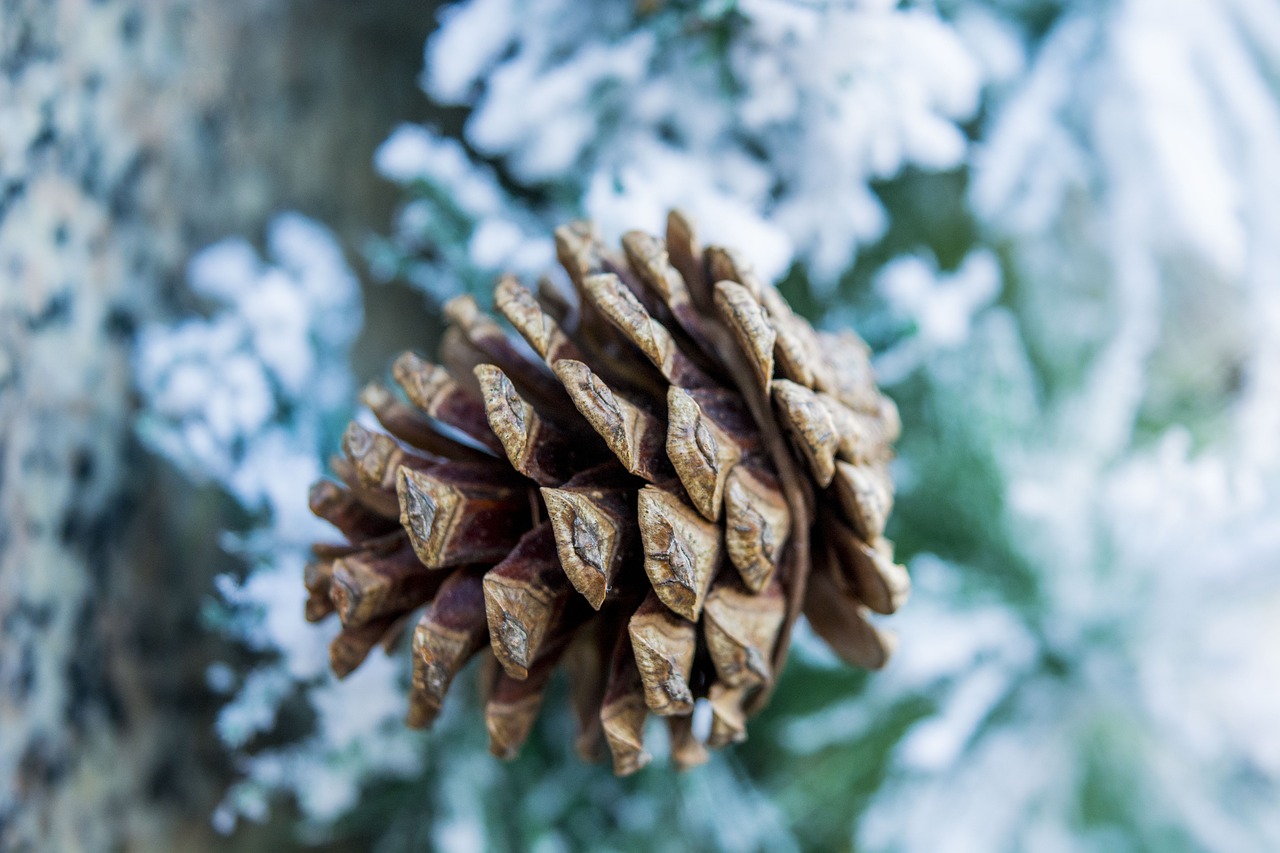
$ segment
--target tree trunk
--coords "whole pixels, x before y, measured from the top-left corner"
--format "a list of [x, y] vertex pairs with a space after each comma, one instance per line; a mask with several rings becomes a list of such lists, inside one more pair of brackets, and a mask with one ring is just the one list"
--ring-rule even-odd
[[371, 173], [371, 152], [393, 124], [424, 108], [414, 84], [430, 14], [424, 4], [383, 0], [359, 4], [341, 0], [99, 0], [0, 0], [0, 821], [0, 848], [7, 850], [170, 850], [214, 847], [207, 817], [231, 770], [209, 733], [217, 702], [203, 687], [204, 667], [223, 651], [199, 626], [199, 607], [214, 572], [228, 568], [212, 539], [227, 510], [210, 495], [191, 488], [138, 448], [132, 437], [131, 348], [139, 324], [190, 306], [182, 294], [183, 262], [200, 245], [229, 234], [256, 235], [272, 211], [293, 207], [328, 222], [349, 240], [387, 221], [393, 191]]

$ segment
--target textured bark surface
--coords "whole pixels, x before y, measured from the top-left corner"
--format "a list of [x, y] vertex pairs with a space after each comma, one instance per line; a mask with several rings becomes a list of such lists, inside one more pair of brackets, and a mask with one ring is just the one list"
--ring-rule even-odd
[[203, 687], [203, 669], [218, 651], [198, 629], [198, 607], [214, 571], [224, 569], [211, 538], [226, 512], [211, 496], [191, 489], [134, 445], [129, 354], [137, 325], [165, 311], [184, 308], [182, 265], [193, 250], [226, 234], [256, 235], [272, 211], [292, 207], [324, 220], [349, 239], [386, 220], [392, 191], [371, 173], [370, 153], [394, 123], [422, 108], [413, 86], [430, 5], [389, 0], [358, 4], [332, 0], [219, 0], [1, 0], [0, 5], [0, 637], [0, 848], [7, 850], [190, 850], [216, 845], [206, 818], [228, 775], [209, 730], [217, 704]]

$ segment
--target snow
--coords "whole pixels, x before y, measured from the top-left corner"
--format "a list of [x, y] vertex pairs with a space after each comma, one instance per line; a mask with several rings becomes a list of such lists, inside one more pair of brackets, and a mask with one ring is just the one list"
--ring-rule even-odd
[[[776, 279], [799, 262], [835, 325], [874, 321], [893, 331], [874, 364], [893, 394], [925, 396], [910, 416], [896, 470], [900, 503], [966, 521], [967, 553], [933, 530], [912, 530], [913, 601], [892, 621], [903, 642], [893, 663], [858, 692], [779, 723], [777, 745], [794, 763], [870, 736], [891, 717], [905, 727], [874, 790], [850, 789], [849, 843], [867, 851], [1134, 848], [1276, 849], [1279, 845], [1280, 684], [1280, 553], [1280, 205], [1280, 10], [1265, 0], [1133, 0], [1064, 6], [1041, 36], [1043, 3], [743, 2], [637, 13], [631, 0], [605, 0], [590, 21], [571, 0], [467, 0], [446, 6], [427, 46], [423, 87], [437, 102], [471, 108], [461, 141], [416, 124], [398, 127], [378, 151], [375, 165], [407, 193], [392, 236], [371, 251], [377, 270], [402, 273], [436, 298], [483, 289], [504, 269], [530, 277], [552, 266], [551, 225], [587, 213], [610, 240], [637, 226], [658, 232], [672, 204], [693, 213], [708, 240], [745, 247], [763, 276]], [[273, 790], [304, 791], [303, 811], [322, 824], [355, 803], [364, 780], [380, 773], [409, 776], [423, 766], [421, 745], [402, 729], [404, 660], [376, 654], [344, 684], [325, 676], [326, 629], [301, 622], [297, 581], [315, 525], [301, 499], [352, 396], [346, 352], [360, 320], [353, 279], [331, 234], [289, 214], [273, 224], [265, 258], [239, 238], [214, 245], [191, 262], [188, 281], [210, 315], [143, 330], [135, 369], [147, 406], [140, 430], [151, 446], [265, 514], [263, 526], [232, 543], [256, 566], [243, 583], [219, 584], [244, 642], [280, 658], [250, 673], [210, 672], [210, 681], [236, 690], [218, 725], [230, 745], [269, 729], [281, 698], [305, 692], [319, 716], [314, 737], [251, 758], [214, 820], [221, 829], [262, 815]], [[872, 185], [908, 168], [965, 171], [976, 241], [951, 268], [920, 245], [872, 270], [856, 314], [835, 286], [892, 221]], [[678, 820], [739, 847], [794, 847], [787, 810], [719, 759], [674, 787], [691, 803]], [[486, 846], [484, 798], [498, 786], [486, 758], [460, 747], [433, 760], [433, 772], [468, 781], [436, 791], [438, 845]], [[821, 676], [844, 668], [801, 621], [790, 665]], [[616, 807], [620, 825], [651, 828], [658, 817], [642, 792]], [[586, 773], [546, 779], [545, 802]], [[1092, 813], [1100, 784], [1110, 812]]]
[[[1038, 374], [1048, 377], [1026, 430], [994, 434], [984, 442], [1005, 477], [1001, 535], [1032, 568], [1041, 591], [1025, 622], [1031, 657], [976, 658], [923, 692], [939, 704], [900, 741], [890, 781], [877, 792], [856, 833], [863, 849], [988, 850], [1158, 844], [1158, 827], [1172, 827], [1190, 848], [1271, 850], [1280, 840], [1274, 808], [1278, 746], [1266, 722], [1280, 712], [1272, 689], [1280, 678], [1273, 628], [1280, 616], [1280, 471], [1273, 442], [1260, 440], [1276, 416], [1275, 341], [1249, 318], [1274, 316], [1274, 298], [1260, 282], [1275, 280], [1280, 264], [1267, 247], [1277, 225], [1276, 171], [1240, 153], [1274, 132], [1277, 98], [1263, 71], [1241, 59], [1260, 48], [1242, 22], [1266, 4], [1131, 1], [1065, 15], [1048, 33], [1026, 76], [998, 99], [973, 172], [972, 204], [988, 234], [1008, 248], [1002, 266], [1019, 294], [1011, 310], [987, 303], [994, 291], [975, 286], [970, 300], [924, 258], [897, 260], [882, 271], [876, 287], [891, 312], [911, 318], [917, 331], [880, 358], [894, 380], [924, 370], [949, 421], [988, 424], [991, 377], [948, 368], [985, 341], [985, 317], [999, 312], [1017, 321], [1007, 334], [1006, 352], [1035, 348]], [[1242, 392], [1222, 389], [1184, 418], [1152, 424], [1157, 389], [1199, 381], [1218, 358], [1249, 377]], [[915, 645], [956, 644], [956, 616], [916, 627], [919, 595], [902, 615], [903, 659], [909, 666]], [[1092, 772], [1110, 784], [1108, 807], [1127, 822], [1089, 828], [1083, 821], [1084, 785]], [[895, 682], [891, 668], [860, 701], [885, 703], [921, 691]], [[1042, 652], [1062, 661], [1063, 672], [1036, 666]], [[916, 489], [928, 487], [928, 473], [917, 471]]]
[[[399, 272], [441, 302], [462, 292], [478, 290], [481, 283], [490, 284], [499, 272], [533, 275], [545, 270], [555, 258], [548, 231], [540, 229], [527, 212], [512, 208], [493, 172], [483, 164], [475, 163], [456, 140], [444, 138], [421, 126], [405, 124], [397, 128], [375, 153], [375, 165], [384, 176], [410, 187], [427, 189], [426, 195], [406, 203], [398, 213], [396, 233], [388, 246], [373, 248], [398, 259], [395, 266], [382, 272], [386, 277]], [[414, 258], [402, 265], [399, 258]], [[375, 258], [374, 272], [381, 270]]]
[[965, 258], [953, 273], [940, 273], [934, 260], [920, 255], [903, 255], [887, 263], [876, 276], [875, 287], [887, 308], [899, 318], [911, 324], [915, 334], [876, 358], [877, 374], [882, 381], [890, 383], [900, 381], [919, 368], [929, 353], [957, 347], [971, 339], [975, 316], [993, 303], [1000, 291], [1000, 270], [995, 256], [987, 250], [976, 250]]
[[[815, 284], [826, 294], [861, 246], [883, 234], [886, 214], [868, 184], [914, 164], [926, 169], [952, 169], [964, 163], [968, 145], [957, 123], [975, 113], [982, 81], [981, 67], [953, 28], [928, 9], [899, 9], [892, 3], [812, 4], [745, 2], [730, 11], [709, 5], [695, 12], [660, 10], [649, 20], [635, 18], [630, 1], [599, 3], [589, 28], [576, 3], [560, 0], [523, 4], [473, 0], [448, 6], [426, 49], [425, 90], [439, 102], [472, 107], [464, 138], [481, 156], [499, 160], [522, 187], [555, 187], [554, 197], [584, 199], [582, 211], [553, 204], [538, 210], [509, 197], [508, 206], [527, 210], [545, 229], [580, 211], [599, 221], [605, 233], [654, 221], [670, 207], [680, 206], [715, 227], [721, 239], [761, 239], [758, 266], [765, 275], [779, 276], [796, 260], [807, 261]], [[409, 150], [401, 130], [379, 156], [380, 169], [403, 181], [422, 156]], [[722, 63], [712, 57], [711, 34], [731, 20], [736, 32]], [[419, 213], [411, 225], [401, 220], [400, 239], [430, 226]]]
[[[245, 778], [230, 790], [213, 818], [216, 828], [228, 833], [240, 817], [258, 821], [266, 815], [268, 791], [289, 786], [311, 815], [334, 817], [355, 802], [361, 777], [349, 771], [344, 752], [364, 752], [379, 772], [413, 773], [419, 767], [415, 752], [386, 739], [379, 724], [399, 732], [403, 714], [402, 663], [375, 654], [346, 685], [336, 685], [328, 674], [327, 644], [334, 628], [304, 622], [299, 586], [309, 542], [332, 535], [307, 509], [305, 491], [321, 474], [321, 460], [354, 395], [346, 354], [362, 322], [357, 283], [334, 236], [324, 227], [297, 214], [281, 214], [269, 225], [265, 260], [242, 238], [215, 244], [192, 258], [187, 275], [191, 289], [210, 301], [210, 316], [144, 329], [136, 354], [136, 374], [147, 406], [139, 426], [143, 438], [195, 477], [215, 481], [249, 509], [263, 513], [263, 526], [225, 542], [254, 566], [243, 582], [221, 576], [217, 585], [225, 606], [236, 615], [233, 630], [247, 646], [272, 654], [274, 660], [246, 673], [217, 718], [218, 735], [235, 749], [273, 728], [280, 706], [306, 684], [328, 682], [309, 691], [319, 728], [310, 745], [264, 751], [245, 759]], [[212, 666], [209, 681], [231, 689], [235, 677], [223, 663]]]

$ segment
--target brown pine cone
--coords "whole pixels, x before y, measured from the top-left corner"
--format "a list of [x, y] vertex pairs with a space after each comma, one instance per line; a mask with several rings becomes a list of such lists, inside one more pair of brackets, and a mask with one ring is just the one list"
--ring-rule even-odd
[[451, 301], [438, 365], [406, 352], [393, 367], [408, 404], [376, 384], [362, 395], [386, 434], [350, 425], [333, 468], [341, 483], [322, 481], [311, 489], [311, 509], [343, 532], [346, 545], [317, 545], [306, 575], [308, 620], [337, 611], [343, 627], [331, 646], [332, 667], [340, 677], [355, 669], [379, 641], [388, 647], [416, 615], [408, 725], [429, 726], [455, 677], [471, 657], [483, 653], [485, 714], [494, 754], [511, 758], [528, 736], [553, 669], [562, 664], [570, 673], [581, 755], [595, 756], [603, 734], [619, 775], [647, 764], [642, 731], [648, 713], [668, 718], [676, 763], [684, 768], [706, 759], [705, 747], [692, 733], [691, 714], [698, 698], [710, 702], [712, 748], [745, 739], [745, 719], [764, 705], [786, 658], [792, 624], [803, 609], [814, 630], [849, 663], [876, 669], [887, 661], [894, 639], [867, 619], [868, 612], [891, 613], [906, 599], [910, 582], [882, 534], [894, 495], [887, 467], [900, 426], [895, 406], [875, 386], [866, 345], [853, 333], [818, 333], [732, 250], [700, 247], [689, 219], [673, 211], [664, 241], [637, 231], [625, 235], [621, 254], [604, 247], [588, 224], [574, 223], [556, 231], [558, 255], [574, 287], [571, 299], [545, 279], [533, 293], [510, 276], [498, 282], [494, 304], [529, 346], [520, 346], [468, 296]]

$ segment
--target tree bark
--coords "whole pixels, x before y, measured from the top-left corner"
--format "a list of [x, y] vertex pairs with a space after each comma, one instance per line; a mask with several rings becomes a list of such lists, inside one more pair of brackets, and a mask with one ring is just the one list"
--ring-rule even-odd
[[350, 242], [388, 221], [394, 191], [371, 173], [371, 151], [398, 119], [413, 118], [426, 104], [413, 87], [431, 14], [428, 5], [390, 0], [358, 4], [337, 0], [99, 0], [0, 0], [0, 848], [7, 850], [167, 850], [217, 847], [207, 819], [231, 772], [210, 733], [217, 702], [202, 685], [206, 664], [226, 651], [199, 626], [199, 607], [214, 572], [229, 568], [213, 540], [229, 509], [206, 490], [195, 490], [138, 448], [132, 437], [131, 348], [139, 324], [191, 306], [183, 291], [183, 263], [193, 250], [226, 234], [256, 235], [272, 212], [293, 207], [331, 224]]

